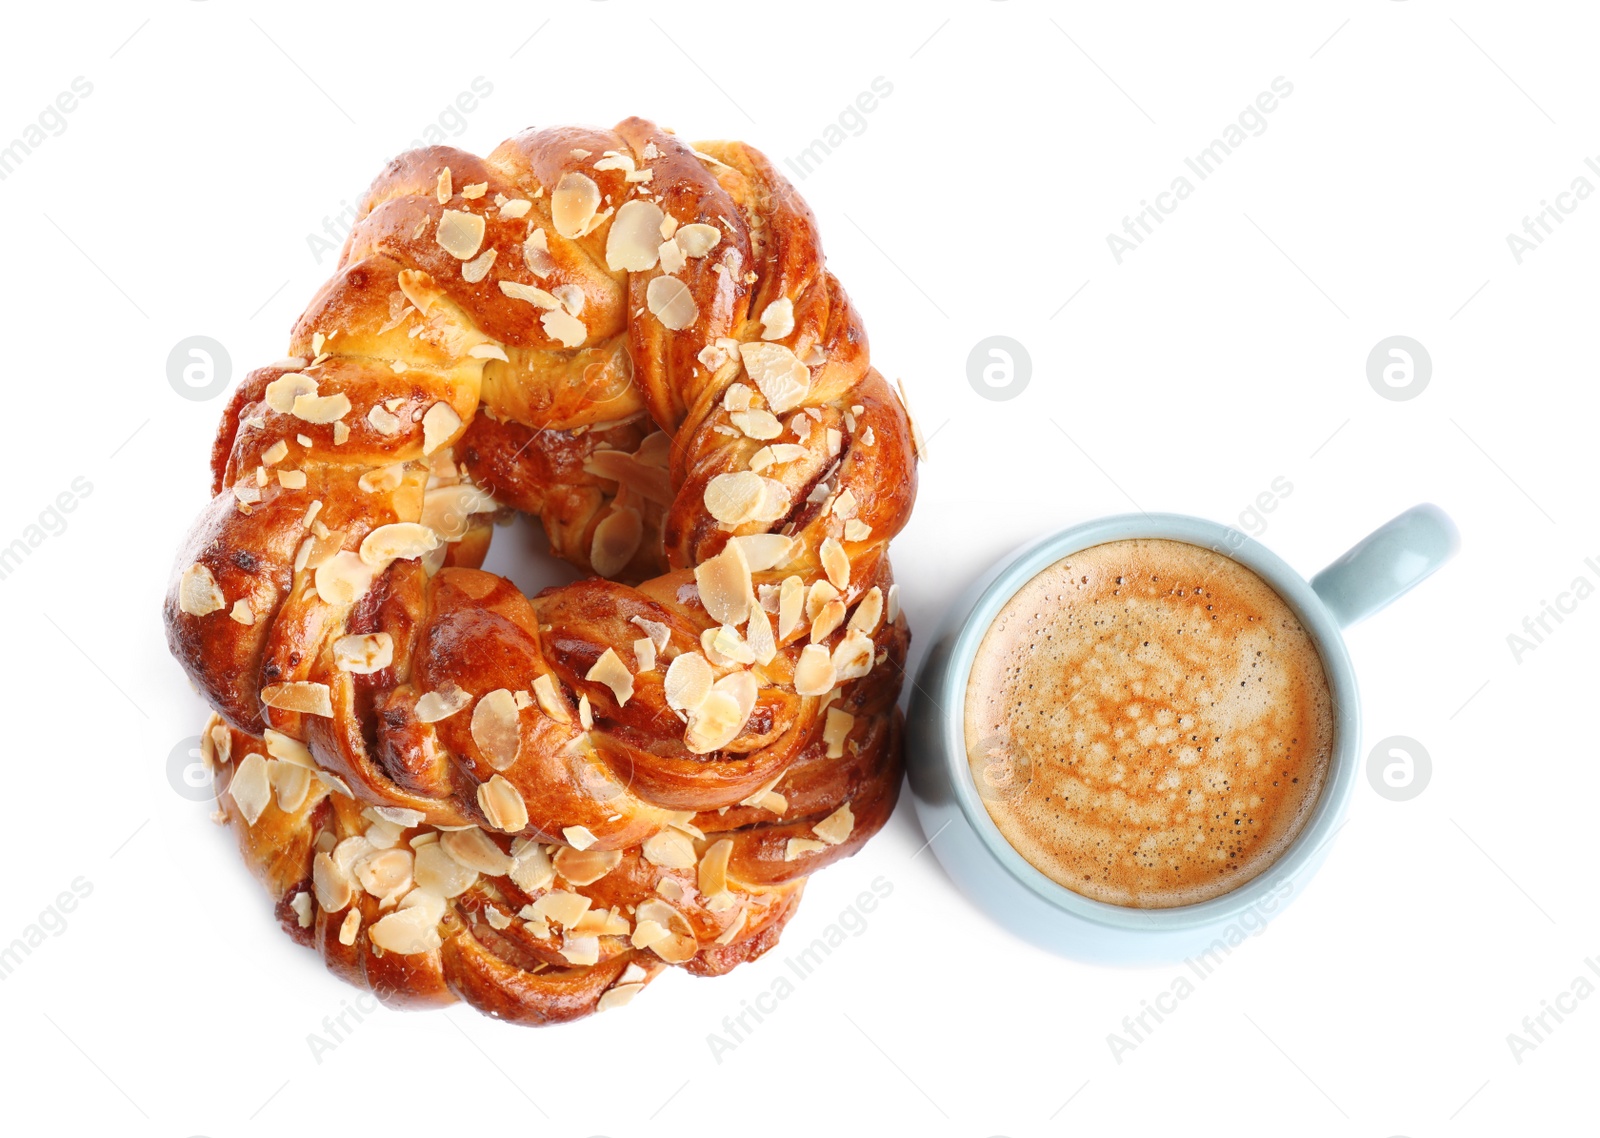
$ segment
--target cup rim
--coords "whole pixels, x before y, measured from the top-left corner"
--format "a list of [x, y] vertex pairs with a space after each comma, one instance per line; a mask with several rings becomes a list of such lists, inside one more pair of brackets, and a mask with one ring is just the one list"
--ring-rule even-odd
[[[1194, 516], [1166, 513], [1111, 515], [1075, 525], [1038, 540], [1002, 562], [959, 621], [935, 703], [947, 709], [941, 716], [942, 751], [957, 808], [989, 854], [1023, 887], [1063, 914], [1117, 930], [1172, 932], [1197, 929], [1221, 923], [1261, 902], [1313, 864], [1342, 825], [1357, 775], [1361, 707], [1354, 672], [1340, 627], [1304, 576], [1263, 545], [1230, 526]], [[1026, 582], [1057, 561], [1095, 545], [1139, 538], [1175, 540], [1228, 556], [1258, 575], [1282, 598], [1312, 638], [1322, 664], [1334, 707], [1334, 738], [1327, 776], [1309, 817], [1287, 849], [1254, 878], [1216, 898], [1169, 908], [1136, 908], [1095, 900], [1062, 886], [1029, 863], [1000, 833], [978, 794], [967, 754], [965, 735], [965, 694], [977, 648], [1001, 609]]]

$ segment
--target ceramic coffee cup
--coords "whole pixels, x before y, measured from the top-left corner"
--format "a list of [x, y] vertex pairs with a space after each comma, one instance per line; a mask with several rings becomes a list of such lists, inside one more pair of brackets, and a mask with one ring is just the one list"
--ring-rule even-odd
[[[1452, 556], [1459, 545], [1457, 529], [1441, 509], [1424, 504], [1403, 512], [1358, 543], [1308, 582], [1270, 550], [1233, 528], [1198, 518], [1163, 513], [1113, 516], [1078, 525], [1036, 543], [988, 572], [959, 599], [920, 668], [907, 715], [907, 765], [916, 811], [932, 849], [951, 878], [977, 905], [1010, 930], [1051, 951], [1094, 962], [1135, 964], [1173, 961], [1203, 953], [1212, 945], [1253, 932], [1299, 894], [1324, 859], [1343, 820], [1360, 769], [1361, 719], [1357, 684], [1341, 630], [1386, 606], [1427, 577]], [[1031, 578], [1060, 559], [1098, 544], [1134, 538], [1169, 539], [1203, 547], [1230, 557], [1255, 573], [1280, 595], [1317, 646], [1334, 703], [1334, 740], [1322, 791], [1300, 833], [1266, 871], [1230, 892], [1200, 903], [1169, 908], [1133, 908], [1096, 901], [1063, 887], [1029, 864], [1002, 836], [979, 797], [966, 752], [964, 717], [968, 677], [981, 640], [1006, 602]]]

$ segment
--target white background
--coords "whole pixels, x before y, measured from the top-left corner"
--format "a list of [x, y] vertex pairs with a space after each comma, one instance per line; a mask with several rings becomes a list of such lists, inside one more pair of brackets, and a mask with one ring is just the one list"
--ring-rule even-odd
[[[19, 935], [80, 876], [93, 892], [0, 986], [6, 1128], [174, 1135], [468, 1129], [560, 1135], [731, 1132], [997, 1134], [1274, 1132], [1371, 1136], [1573, 1132], [1590, 1114], [1600, 999], [1588, 999], [1519, 1064], [1506, 1040], [1600, 955], [1593, 875], [1597, 600], [1587, 600], [1519, 664], [1506, 639], [1600, 555], [1593, 505], [1595, 277], [1600, 201], [1588, 200], [1518, 265], [1505, 240], [1600, 154], [1596, 25], [1581, 6], [1347, 2], [1095, 12], [1028, 2], [654, 5], [619, 1], [511, 6], [169, 3], [13, 9], [0, 81], [0, 145], [81, 75], [94, 92], [0, 184], [7, 239], [8, 491], [0, 505], [2, 545], [81, 476], [93, 491], [1, 586], [10, 717], [0, 945]], [[1432, 781], [1410, 802], [1389, 802], [1363, 779], [1327, 866], [1290, 910], [1239, 951], [1119, 1064], [1106, 1039], [1182, 971], [1082, 967], [1022, 945], [967, 905], [926, 852], [908, 801], [862, 854], [817, 876], [778, 950], [720, 980], [668, 974], [629, 1008], [557, 1030], [511, 1029], [468, 1011], [374, 1014], [317, 1062], [306, 1039], [357, 995], [281, 934], [227, 835], [168, 783], [168, 754], [205, 716], [163, 644], [158, 606], [176, 545], [206, 496], [206, 460], [222, 399], [187, 401], [167, 383], [168, 351], [197, 333], [226, 345], [234, 377], [283, 354], [289, 325], [333, 265], [306, 241], [479, 75], [494, 86], [453, 143], [483, 153], [522, 127], [648, 115], [692, 138], [743, 137], [778, 159], [795, 155], [880, 75], [894, 91], [800, 186], [819, 217], [831, 265], [865, 316], [879, 368], [905, 379], [931, 444], [915, 516], [894, 549], [905, 605], [921, 646], [963, 583], [1024, 540], [1080, 520], [1140, 506], [1233, 520], [1280, 475], [1292, 483], [1261, 538], [1308, 575], [1400, 508], [1432, 499], [1459, 520], [1465, 548], [1438, 577], [1348, 638], [1365, 689], [1366, 743], [1405, 734], [1432, 755]], [[1280, 75], [1294, 94], [1120, 266], [1105, 239]], [[720, 1063], [706, 1040], [879, 875], [894, 888], [866, 925]], [[1368, 351], [1395, 333], [1425, 344], [1434, 374], [1417, 399], [1383, 399], [1366, 381]], [[966, 378], [971, 347], [997, 333], [1026, 346], [1032, 382], [1012, 401], [981, 399]], [[532, 533], [495, 556], [524, 582], [561, 580]]]

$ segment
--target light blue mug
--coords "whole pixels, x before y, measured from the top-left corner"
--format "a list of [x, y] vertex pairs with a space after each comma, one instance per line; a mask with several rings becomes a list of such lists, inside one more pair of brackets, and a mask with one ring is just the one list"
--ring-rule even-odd
[[[907, 715], [908, 774], [919, 821], [945, 871], [972, 901], [1009, 929], [1042, 947], [1073, 958], [1102, 963], [1141, 964], [1175, 961], [1236, 944], [1294, 899], [1324, 860], [1331, 840], [1341, 827], [1360, 768], [1361, 720], [1356, 678], [1340, 630], [1376, 612], [1429, 576], [1454, 554], [1460, 542], [1456, 527], [1440, 508], [1425, 503], [1404, 512], [1369, 535], [1308, 582], [1275, 554], [1235, 529], [1203, 519], [1173, 514], [1124, 514], [1078, 525], [1036, 543], [984, 575], [958, 601], [920, 668]], [[1170, 539], [1220, 552], [1250, 569], [1277, 592], [1309, 633], [1320, 654], [1335, 708], [1333, 753], [1319, 798], [1299, 835], [1267, 870], [1230, 892], [1202, 903], [1146, 910], [1100, 902], [1063, 887], [1029, 864], [1004, 838], [990, 817], [973, 779], [966, 748], [964, 714], [969, 673], [980, 642], [1003, 606], [1027, 581], [1062, 558], [1102, 543], [1137, 538]]]

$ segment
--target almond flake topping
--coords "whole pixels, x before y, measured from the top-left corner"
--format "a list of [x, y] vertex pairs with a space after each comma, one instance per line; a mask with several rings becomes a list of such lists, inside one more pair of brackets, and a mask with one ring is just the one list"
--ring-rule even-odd
[[[779, 437], [783, 432], [782, 424], [774, 415], [767, 411], [758, 409], [732, 412], [730, 418], [734, 425], [746, 436], [753, 439], [765, 441]], [[734, 386], [750, 390], [742, 385]], [[802, 447], [800, 452], [805, 453]]]
[[453, 194], [453, 182], [450, 167], [444, 167], [440, 172], [436, 181], [435, 194], [437, 202], [441, 205], [447, 204]]
[[625, 706], [628, 700], [633, 694], [633, 676], [614, 649], [608, 647], [585, 676], [586, 680], [602, 684], [610, 688], [619, 706]]
[[823, 736], [827, 749], [827, 757], [837, 758], [842, 756], [844, 742], [854, 725], [855, 719], [853, 715], [838, 708], [830, 707], [827, 712]]
[[296, 395], [289, 413], [305, 421], [317, 424], [335, 423], [351, 411], [351, 402], [343, 392], [326, 397], [307, 394]]
[[276, 709], [328, 717], [332, 716], [331, 695], [327, 684], [311, 682], [288, 682], [268, 686], [262, 689], [261, 698], [263, 703]]
[[677, 655], [670, 664], [664, 679], [665, 699], [669, 706], [677, 711], [694, 712], [706, 699], [710, 693], [714, 679], [713, 672], [704, 657], [697, 653], [690, 652]]
[[692, 325], [698, 317], [698, 308], [692, 294], [683, 282], [672, 276], [658, 276], [651, 279], [646, 289], [646, 302], [648, 310], [669, 330], [681, 330]]
[[[750, 567], [739, 544], [730, 541], [718, 555], [703, 562], [695, 570], [695, 578], [702, 605], [712, 618], [725, 625], [743, 624], [754, 601]], [[707, 498], [712, 496], [708, 486]]]
[[848, 628], [870, 635], [876, 630], [883, 611], [883, 593], [879, 587], [875, 586], [862, 597], [849, 621]]
[[708, 848], [700, 861], [697, 876], [697, 886], [701, 894], [708, 898], [714, 898], [728, 890], [728, 864], [733, 846], [732, 840], [724, 838], [717, 841]]
[[486, 224], [482, 216], [471, 212], [452, 210], [444, 210], [436, 227], [435, 239], [439, 246], [459, 260], [468, 261], [477, 255], [484, 239]]
[[650, 620], [640, 616], [633, 616], [629, 621], [644, 631], [651, 639], [658, 653], [665, 651], [670, 642], [671, 630], [667, 624]]
[[551, 311], [560, 309], [561, 305], [559, 299], [550, 292], [539, 287], [508, 280], [502, 280], [497, 283], [502, 293], [509, 297], [526, 301], [544, 310]]
[[423, 419], [424, 435], [423, 452], [428, 456], [453, 439], [462, 427], [462, 420], [450, 404], [443, 402], [437, 402], [428, 409]]
[[746, 642], [752, 656], [752, 662], [765, 666], [771, 663], [777, 652], [777, 646], [767, 614], [759, 607], [754, 607], [750, 613], [746, 633]]
[[863, 542], [869, 539], [872, 532], [871, 527], [856, 519], [850, 519], [845, 522], [844, 533], [846, 540], [854, 542]]
[[509, 870], [513, 861], [488, 834], [480, 828], [474, 826], [463, 829], [443, 832], [439, 841], [446, 854], [463, 867], [493, 876], [505, 875]]
[[553, 223], [559, 235], [570, 240], [588, 233], [595, 222], [596, 213], [600, 205], [601, 193], [597, 184], [585, 174], [569, 171], [562, 176], [551, 195], [551, 213]]
[[890, 585], [886, 598], [886, 612], [888, 621], [892, 624], [898, 620], [900, 609], [898, 595], [898, 583]]
[[794, 687], [796, 694], [804, 696], [823, 696], [834, 687], [835, 677], [830, 655], [826, 647], [819, 644], [809, 644], [802, 651], [794, 672]]
[[288, 450], [287, 444], [284, 440], [280, 439], [262, 453], [261, 460], [264, 465], [271, 466], [282, 460], [287, 456]]
[[792, 861], [827, 848], [826, 843], [809, 839], [789, 838], [786, 844], [784, 861]]
[[565, 846], [557, 849], [553, 861], [554, 869], [569, 883], [579, 886], [592, 884], [607, 875], [621, 863], [622, 850], [581, 850]]
[[693, 258], [705, 256], [719, 244], [722, 236], [721, 231], [714, 226], [702, 223], [693, 223], [679, 227], [675, 233], [676, 240], [686, 256]]
[[522, 246], [524, 263], [531, 274], [541, 278], [549, 275], [556, 267], [555, 261], [549, 253], [547, 235], [543, 229], [533, 227]]
[[410, 522], [399, 522], [380, 526], [371, 531], [363, 540], [360, 547], [360, 559], [369, 566], [382, 567], [392, 561], [418, 558], [430, 552], [440, 544], [437, 534], [427, 526]]
[[848, 587], [850, 575], [850, 562], [841, 545], [836, 539], [829, 537], [823, 540], [820, 549], [820, 561], [829, 581], [837, 588], [842, 590]]
[[557, 689], [554, 681], [549, 674], [541, 674], [533, 682], [532, 691], [542, 711], [554, 721], [564, 724], [570, 724], [571, 718]]
[[737, 545], [743, 553], [750, 570], [755, 573], [768, 570], [785, 563], [792, 558], [795, 548], [795, 540], [782, 534], [755, 534], [730, 538], [729, 544]]
[[486, 277], [495, 262], [498, 250], [491, 247], [474, 258], [463, 263], [461, 268], [463, 279], [469, 283], [478, 283]]
[[808, 370], [786, 346], [770, 343], [742, 343], [738, 348], [746, 370], [765, 398], [772, 414], [781, 414], [800, 405], [808, 396], [810, 388], [810, 376]]
[[525, 199], [511, 199], [500, 205], [499, 211], [501, 218], [516, 219], [525, 216], [531, 208], [531, 202]]
[[444, 689], [425, 693], [417, 699], [415, 707], [416, 718], [422, 723], [434, 723], [454, 715], [468, 706], [472, 701], [471, 693], [453, 684], [448, 684]]
[[340, 550], [321, 559], [314, 567], [313, 580], [317, 595], [324, 603], [335, 606], [349, 606], [366, 594], [376, 574], [382, 568], [365, 562], [357, 552]]
[[760, 318], [763, 325], [762, 339], [768, 341], [783, 339], [793, 332], [795, 325], [792, 300], [783, 298], [769, 303], [763, 311]]
[[502, 688], [490, 692], [480, 698], [474, 709], [470, 728], [473, 739], [491, 767], [498, 771], [508, 769], [517, 761], [521, 745], [520, 722], [516, 699], [510, 690]]
[[845, 803], [826, 818], [812, 827], [812, 831], [828, 845], [838, 845], [847, 840], [854, 828], [854, 818], [849, 803]]
[[239, 762], [229, 786], [229, 793], [241, 815], [249, 826], [253, 826], [264, 811], [271, 798], [271, 790], [266, 759], [256, 753], [251, 753]]
[[635, 656], [638, 673], [646, 673], [654, 670], [656, 661], [656, 650], [654, 642], [648, 637], [642, 637], [633, 641], [632, 646]]
[[676, 240], [670, 238], [661, 242], [655, 251], [663, 272], [669, 275], [675, 275], [683, 269], [686, 264], [687, 260], [682, 248]]
[[680, 869], [692, 868], [696, 863], [696, 854], [692, 840], [686, 835], [674, 829], [668, 829], [657, 833], [646, 839], [642, 847], [642, 855], [647, 862], [660, 867]]
[[203, 616], [226, 607], [226, 601], [217, 582], [210, 569], [197, 561], [185, 569], [180, 579], [178, 597], [180, 610], [192, 616]]
[[519, 832], [527, 826], [529, 817], [525, 801], [517, 788], [500, 774], [496, 774], [478, 788], [477, 801], [490, 825], [503, 832], [512, 833]]
[[539, 319], [546, 334], [567, 348], [576, 348], [582, 346], [588, 335], [586, 326], [579, 320], [564, 310], [558, 309], [544, 312]]
[[642, 199], [634, 199], [624, 203], [619, 209], [608, 233], [606, 249], [607, 266], [612, 271], [645, 271], [655, 267], [658, 261], [659, 231], [665, 215], [658, 205]]
[[636, 554], [643, 538], [643, 521], [638, 511], [630, 507], [616, 507], [596, 526], [591, 543], [590, 562], [595, 572], [602, 577], [611, 577], [622, 571]]
[[780, 640], [787, 640], [794, 631], [800, 627], [806, 591], [802, 579], [796, 575], [791, 575], [782, 580], [779, 596], [779, 609], [778, 636]]
[[586, 826], [568, 826], [563, 829], [563, 835], [570, 846], [578, 850], [586, 850], [597, 842], [597, 838]]

